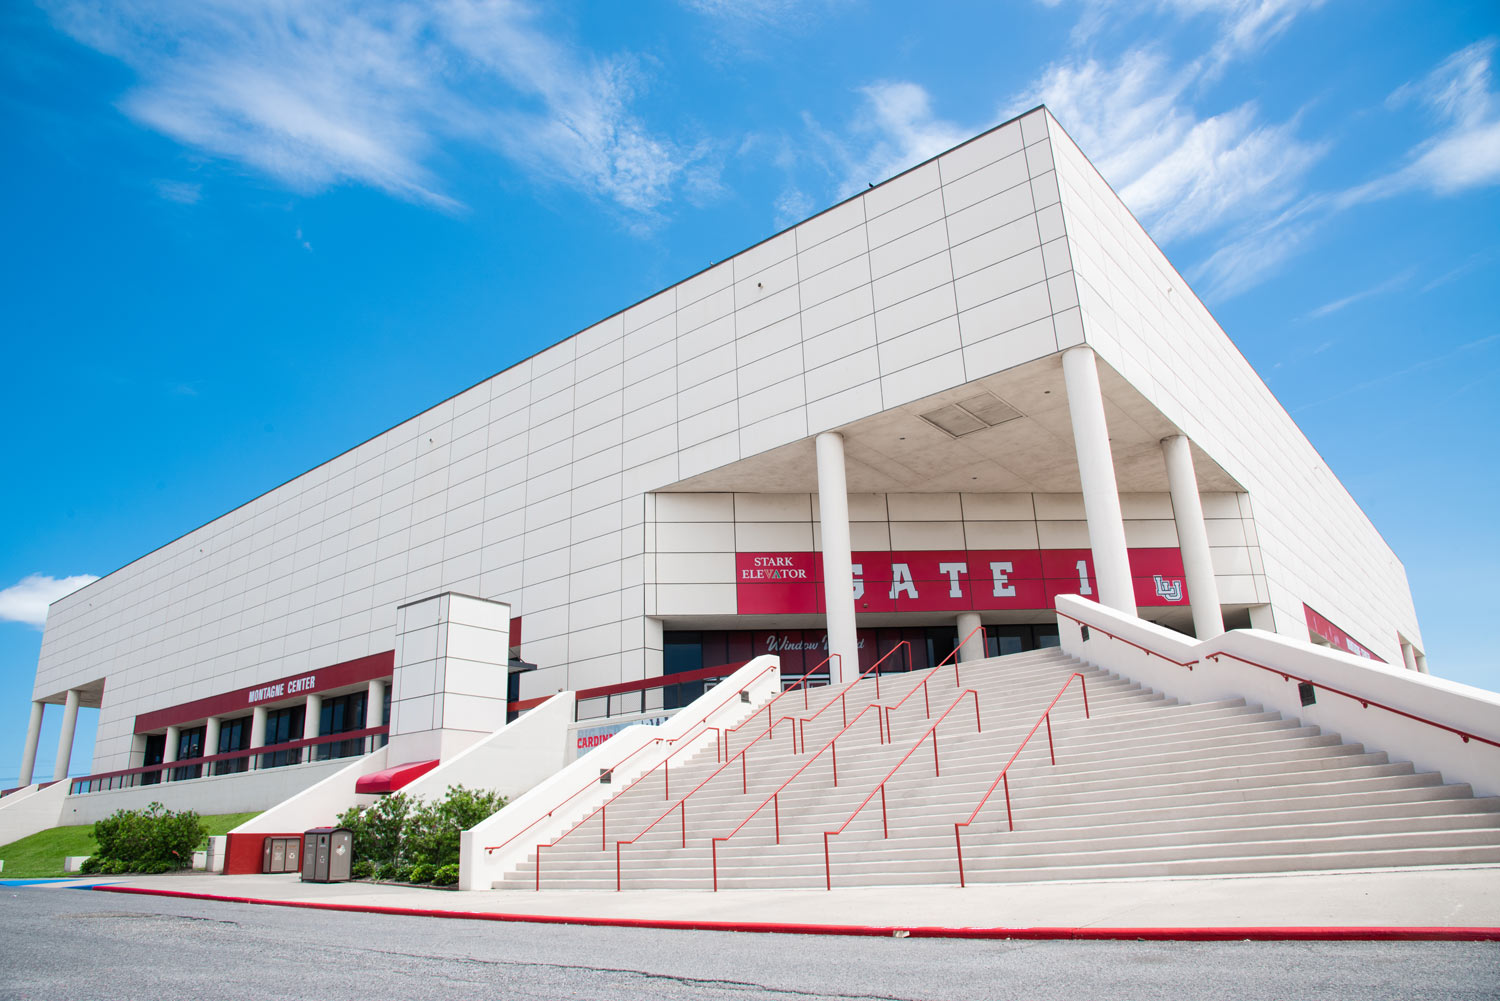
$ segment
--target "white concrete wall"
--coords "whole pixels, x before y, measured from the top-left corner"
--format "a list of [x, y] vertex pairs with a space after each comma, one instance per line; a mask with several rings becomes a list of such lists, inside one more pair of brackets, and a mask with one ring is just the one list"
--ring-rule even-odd
[[[1470, 783], [1478, 795], [1500, 795], [1500, 749], [1477, 740], [1466, 741], [1453, 733], [1320, 688], [1315, 705], [1302, 707], [1296, 681], [1216, 654], [1233, 654], [1306, 680], [1500, 742], [1500, 695], [1443, 679], [1408, 671], [1400, 665], [1380, 665], [1349, 654], [1259, 630], [1234, 630], [1202, 643], [1153, 624], [1125, 616], [1075, 596], [1061, 596], [1057, 609], [1091, 624], [1091, 639], [1083, 642], [1078, 624], [1059, 615], [1060, 641], [1065, 652], [1162, 693], [1194, 704], [1238, 697], [1376, 750], [1387, 751], [1393, 760], [1411, 761], [1419, 770], [1440, 771], [1446, 781]], [[1100, 630], [1160, 654], [1152, 657]], [[1193, 664], [1191, 670], [1162, 658]]]
[[412, 796], [428, 799], [441, 798], [450, 786], [462, 785], [466, 788], [495, 791], [513, 801], [563, 768], [572, 758], [567, 736], [575, 704], [573, 692], [556, 695], [525, 713], [513, 723], [500, 729], [406, 786], [402, 791]]
[[646, 677], [651, 627], [644, 622], [643, 492], [1051, 352], [1081, 337], [1075, 308], [1054, 329], [1043, 246], [1062, 237], [1055, 182], [1020, 151], [1036, 119], [1007, 125], [804, 222], [559, 343], [143, 557], [52, 606], [34, 690], [40, 698], [107, 674], [93, 771], [125, 768], [136, 714], [395, 647], [395, 606], [445, 589], [510, 601], [524, 620], [523, 656], [543, 668], [525, 678], [523, 698]]
[[[1397, 631], [1422, 646], [1404, 567], [1299, 428], [1195, 294], [1050, 114], [1047, 140], [1038, 139], [1037, 154], [1055, 160], [1068, 248], [1074, 263], [1084, 338], [1101, 356], [1248, 491], [1278, 633], [1306, 638], [1305, 602], [1392, 664], [1402, 663]], [[1249, 330], [1234, 332], [1241, 340], [1255, 336]]]
[[62, 814], [61, 824], [91, 823], [108, 816], [119, 809], [141, 809], [155, 801], [172, 810], [194, 810], [202, 816], [269, 809], [349, 764], [350, 759], [344, 758], [233, 774], [68, 796]]
[[[782, 690], [779, 657], [763, 656], [750, 661], [717, 686], [681, 710], [662, 726], [633, 725], [536, 785], [530, 791], [481, 824], [463, 834], [461, 852], [461, 889], [489, 889], [494, 881], [542, 843], [549, 842], [598, 807], [608, 797], [648, 771], [677, 749], [672, 743], [709, 726], [728, 727], [741, 723]], [[598, 784], [598, 776], [605, 769], [614, 770], [610, 785]], [[692, 743], [717, 739], [713, 732], [707, 732]], [[748, 691], [750, 703], [741, 702], [738, 692]], [[500, 846], [495, 852], [485, 851], [490, 846]]]
[[0, 800], [0, 846], [65, 823], [82, 822], [62, 820], [69, 782], [65, 780], [42, 788], [35, 786], [12, 793]]
[[338, 814], [361, 801], [372, 801], [374, 797], [357, 797], [354, 790], [359, 778], [387, 768], [387, 748], [381, 748], [354, 760], [344, 759], [346, 764], [317, 782], [273, 806], [229, 832], [235, 834], [260, 833], [281, 833], [307, 830], [314, 827], [333, 825]]

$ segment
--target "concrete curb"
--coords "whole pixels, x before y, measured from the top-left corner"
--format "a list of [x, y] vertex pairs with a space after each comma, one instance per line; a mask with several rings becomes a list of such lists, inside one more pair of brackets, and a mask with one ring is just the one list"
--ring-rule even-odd
[[248, 904], [406, 916], [506, 922], [753, 933], [889, 937], [979, 939], [1201, 941], [1500, 941], [1500, 927], [1304, 926], [1268, 927], [1120, 927], [1116, 928], [1060, 927], [1004, 928], [865, 926], [859, 925], [618, 918], [515, 914], [270, 899], [98, 884], [87, 888], [95, 891]]

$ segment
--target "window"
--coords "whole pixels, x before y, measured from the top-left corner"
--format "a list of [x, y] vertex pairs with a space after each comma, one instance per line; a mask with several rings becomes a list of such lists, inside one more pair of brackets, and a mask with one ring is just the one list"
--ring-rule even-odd
[[[266, 719], [265, 745], [273, 745], [301, 739], [304, 731], [305, 706], [299, 705], [283, 709], [268, 711]], [[299, 763], [302, 759], [302, 750], [298, 748], [272, 752], [261, 755], [260, 768], [278, 767]]]
[[[253, 718], [248, 716], [222, 721], [215, 754], [225, 754], [248, 749]], [[213, 774], [220, 775], [244, 772], [249, 769], [249, 757], [242, 757], [216, 762], [213, 766]]]
[[[206, 727], [201, 726], [180, 731], [177, 748], [176, 761], [182, 761], [202, 757], [204, 753], [203, 744]], [[200, 777], [202, 773], [202, 765], [186, 766], [172, 769], [172, 781], [178, 781]]]
[[[320, 715], [319, 734], [325, 736], [364, 729], [367, 700], [367, 691], [360, 691], [343, 696], [327, 699], [323, 702]], [[365, 742], [362, 737], [349, 740], [316, 745], [312, 757], [319, 761], [364, 754]]]

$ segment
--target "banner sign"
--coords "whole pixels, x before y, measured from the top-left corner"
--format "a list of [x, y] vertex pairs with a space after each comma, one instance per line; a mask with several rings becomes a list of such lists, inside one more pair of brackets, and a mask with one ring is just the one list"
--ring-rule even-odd
[[639, 725], [660, 726], [671, 718], [668, 714], [652, 717], [634, 719], [616, 724], [591, 727], [580, 729], [576, 732], [576, 756], [581, 756], [608, 740], [628, 726]]
[[[1059, 550], [986, 550], [853, 552], [853, 584], [856, 612], [951, 611], [1054, 608], [1058, 593], [1097, 598], [1092, 552], [1088, 549]], [[816, 552], [736, 553], [736, 585], [738, 614], [823, 613], [822, 555]], [[1181, 556], [1177, 548], [1129, 549], [1129, 561], [1137, 606], [1166, 607], [1189, 604]]]
[[1336, 649], [1361, 657], [1383, 663], [1386, 662], [1353, 638], [1342, 629], [1304, 603], [1305, 619], [1310, 633], [1325, 640]]

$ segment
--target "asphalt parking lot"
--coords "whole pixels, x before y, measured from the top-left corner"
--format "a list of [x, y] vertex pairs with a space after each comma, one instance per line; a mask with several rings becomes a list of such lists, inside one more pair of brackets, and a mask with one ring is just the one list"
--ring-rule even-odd
[[2, 887], [0, 899], [0, 999], [187, 999], [237, 997], [264, 999], [484, 998], [670, 1001], [674, 999], [875, 999], [1142, 998], [1500, 998], [1500, 945], [1471, 943], [1197, 943], [980, 941], [773, 935], [485, 922], [329, 912], [36, 887]]

